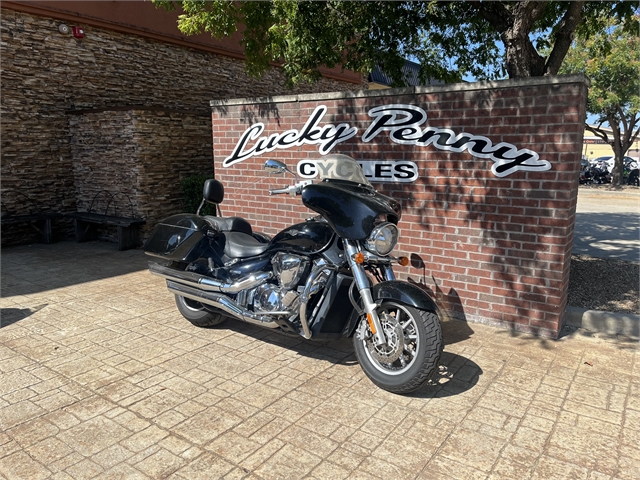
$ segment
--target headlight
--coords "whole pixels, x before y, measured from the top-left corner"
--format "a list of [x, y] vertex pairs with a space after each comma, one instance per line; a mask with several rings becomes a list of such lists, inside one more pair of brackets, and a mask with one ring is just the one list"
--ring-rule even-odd
[[398, 228], [394, 224], [387, 222], [379, 224], [375, 227], [365, 242], [365, 248], [372, 253], [382, 256], [388, 255], [396, 245], [398, 240], [399, 234]]

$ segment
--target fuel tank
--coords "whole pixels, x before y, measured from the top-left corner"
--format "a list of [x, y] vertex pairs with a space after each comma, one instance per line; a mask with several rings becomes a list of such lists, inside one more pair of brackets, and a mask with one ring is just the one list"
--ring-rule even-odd
[[334, 231], [328, 223], [324, 221], [310, 220], [305, 222], [293, 225], [285, 229], [276, 235], [271, 241], [268, 248], [268, 252], [284, 251], [308, 255], [320, 252], [330, 245], [334, 235]]

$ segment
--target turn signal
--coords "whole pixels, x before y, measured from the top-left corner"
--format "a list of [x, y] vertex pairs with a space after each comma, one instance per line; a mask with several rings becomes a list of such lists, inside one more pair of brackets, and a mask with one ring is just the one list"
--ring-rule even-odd
[[354, 261], [359, 264], [365, 263], [364, 262], [365, 258], [363, 253], [361, 252], [359, 252], [353, 255], [353, 257]]
[[367, 313], [366, 315], [369, 326], [372, 333], [374, 335], [376, 334], [376, 330], [375, 325], [373, 321], [373, 319], [370, 313]]
[[402, 256], [398, 258], [398, 263], [402, 266], [408, 266], [409, 264], [409, 258], [404, 256]]

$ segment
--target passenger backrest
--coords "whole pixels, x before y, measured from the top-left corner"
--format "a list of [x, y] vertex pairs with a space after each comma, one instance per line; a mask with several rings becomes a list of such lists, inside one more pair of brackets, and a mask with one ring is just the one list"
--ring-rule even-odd
[[204, 200], [211, 203], [218, 204], [222, 203], [224, 196], [224, 188], [222, 183], [217, 180], [213, 179], [209, 179], [205, 181], [203, 191], [203, 196]]

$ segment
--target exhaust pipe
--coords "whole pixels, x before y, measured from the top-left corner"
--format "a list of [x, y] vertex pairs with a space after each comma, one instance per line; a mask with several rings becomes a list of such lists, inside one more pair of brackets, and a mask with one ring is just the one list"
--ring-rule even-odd
[[210, 292], [221, 292], [231, 294], [236, 294], [243, 290], [256, 287], [265, 282], [273, 276], [272, 272], [265, 272], [255, 275], [249, 275], [234, 283], [226, 283], [192, 272], [181, 271], [160, 265], [154, 262], [149, 262], [149, 271], [153, 274], [164, 278], [171, 281], [187, 285]]
[[227, 313], [236, 318], [246, 322], [269, 328], [276, 328], [280, 326], [273, 321], [271, 317], [260, 315], [245, 309], [221, 293], [205, 291], [198, 288], [168, 280], [167, 287], [170, 292], [219, 309]]

